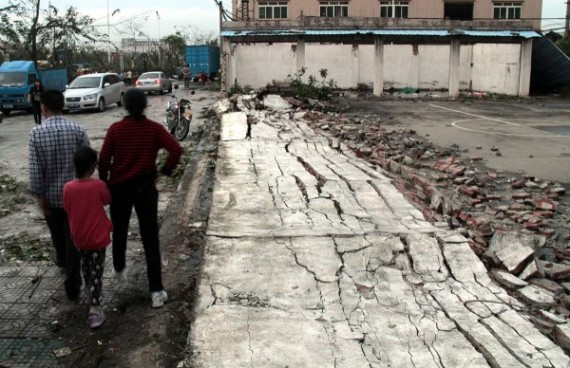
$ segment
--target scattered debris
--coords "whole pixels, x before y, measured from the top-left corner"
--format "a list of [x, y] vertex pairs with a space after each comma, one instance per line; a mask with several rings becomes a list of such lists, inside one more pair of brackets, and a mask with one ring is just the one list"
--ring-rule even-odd
[[25, 205], [33, 202], [33, 197], [28, 192], [26, 184], [18, 181], [6, 174], [2, 174], [0, 177], [0, 217], [8, 215], [20, 209]]
[[[245, 97], [232, 96], [229, 100], [232, 105], [229, 111], [241, 111], [257, 122], [263, 114], [269, 122], [281, 119], [303, 119], [311, 129], [326, 135], [331, 149], [365, 159], [389, 177], [400, 192], [420, 209], [426, 219], [435, 224], [445, 224], [465, 235], [472, 250], [483, 259], [495, 279], [525, 302], [537, 308], [553, 308], [566, 311], [562, 293], [570, 299], [570, 282], [570, 232], [568, 228], [570, 213], [564, 187], [558, 183], [548, 182], [535, 177], [515, 175], [485, 168], [483, 156], [462, 157], [467, 153], [456, 144], [440, 148], [424, 137], [419, 137], [413, 129], [393, 128], [377, 115], [353, 114], [342, 111], [338, 104], [294, 97], [281, 97], [268, 95], [270, 89], [265, 88]], [[529, 317], [540, 329], [553, 332], [556, 324], [551, 316], [533, 314]], [[500, 147], [494, 146], [489, 149], [500, 157]], [[476, 145], [476, 150], [482, 150], [484, 145]]]
[[69, 355], [73, 352], [72, 351], [69, 347], [65, 347], [59, 349], [53, 350], [53, 353], [56, 358], [61, 358]]

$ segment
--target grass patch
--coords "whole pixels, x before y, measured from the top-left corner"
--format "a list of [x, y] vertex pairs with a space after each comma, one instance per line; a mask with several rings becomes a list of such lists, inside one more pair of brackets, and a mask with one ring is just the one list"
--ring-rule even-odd
[[33, 237], [30, 234], [24, 233], [16, 236], [13, 236], [3, 240], [0, 243], [1, 260], [10, 261], [48, 261], [52, 260], [53, 247], [49, 240], [43, 240]]
[[[187, 166], [190, 161], [192, 150], [190, 147], [186, 147], [181, 157], [180, 162], [173, 171], [170, 177], [161, 177], [160, 182], [170, 189], [175, 189], [178, 185], [185, 171]], [[168, 156], [167, 152], [161, 151], [158, 156], [157, 161], [157, 166], [159, 169], [162, 168], [165, 163]]]
[[33, 196], [29, 192], [26, 184], [18, 181], [6, 174], [2, 174], [0, 177], [0, 217], [2, 217], [19, 210], [26, 205], [34, 202]]

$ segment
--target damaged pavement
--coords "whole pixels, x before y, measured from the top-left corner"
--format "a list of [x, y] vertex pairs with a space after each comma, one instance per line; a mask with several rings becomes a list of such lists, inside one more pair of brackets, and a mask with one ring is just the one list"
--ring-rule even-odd
[[[548, 226], [525, 226], [529, 220], [497, 223], [488, 213], [512, 220], [534, 195], [510, 199], [520, 210], [485, 211], [489, 219], [483, 227], [472, 209], [501, 198], [480, 198], [476, 172], [456, 164], [453, 155], [435, 160], [430, 170], [451, 175], [438, 180], [418, 175], [419, 170], [401, 162], [418, 160], [428, 149], [415, 157], [372, 154], [389, 151], [354, 145], [355, 136], [366, 138], [366, 133], [340, 136], [320, 134], [331, 126], [346, 133], [348, 124], [338, 124], [327, 114], [307, 112], [278, 97], [266, 96], [265, 110], [258, 110], [260, 101], [254, 95], [219, 101], [214, 108], [222, 120], [213, 200], [194, 312], [195, 316], [188, 340], [187, 367], [569, 367], [570, 359], [564, 351], [570, 347], [570, 333], [564, 301], [568, 296], [562, 280], [570, 275], [566, 259], [560, 255], [564, 236], [542, 231]], [[557, 201], [565, 192], [557, 185], [536, 183], [537, 193], [549, 199], [531, 202], [538, 208], [526, 209], [535, 217], [539, 211], [545, 223], [555, 217]], [[465, 197], [461, 190], [448, 192], [457, 186], [478, 192]], [[466, 208], [467, 198], [482, 200]], [[384, 136], [375, 131], [376, 144]]]

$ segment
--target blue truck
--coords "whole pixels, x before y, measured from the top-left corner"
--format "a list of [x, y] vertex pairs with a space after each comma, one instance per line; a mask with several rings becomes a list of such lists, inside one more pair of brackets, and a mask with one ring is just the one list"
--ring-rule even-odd
[[186, 48], [186, 61], [189, 65], [191, 72], [192, 78], [196, 78], [200, 76], [201, 73], [205, 73], [211, 78], [215, 77], [220, 69], [220, 51], [219, 47], [207, 45], [188, 45]]
[[41, 69], [37, 69], [33, 61], [6, 61], [0, 67], [0, 109], [6, 116], [13, 110], [30, 110], [32, 107], [28, 99], [28, 95], [32, 87], [35, 80], [39, 79], [42, 83], [45, 90], [56, 89], [54, 90], [64, 91], [68, 82], [67, 72], [67, 68]]

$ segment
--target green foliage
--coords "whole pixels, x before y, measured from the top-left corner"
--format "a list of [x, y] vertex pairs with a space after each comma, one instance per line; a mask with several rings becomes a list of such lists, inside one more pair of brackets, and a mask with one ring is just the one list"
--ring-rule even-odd
[[48, 261], [52, 259], [52, 247], [51, 242], [44, 240], [38, 239], [37, 236], [33, 236], [27, 233], [24, 233], [16, 237], [16, 235], [3, 240], [1, 246], [5, 251], [3, 258], [8, 261], [12, 261], [16, 260], [21, 261]]
[[238, 94], [249, 94], [253, 89], [250, 85], [246, 85], [242, 87], [239, 83], [236, 82], [230, 89], [228, 94], [231, 96], [231, 95]]
[[[26, 59], [35, 61], [49, 57], [53, 63], [59, 63], [59, 56], [74, 50], [85, 41], [96, 41], [101, 35], [93, 26], [94, 19], [88, 16], [81, 15], [73, 6], [60, 13], [56, 6], [50, 5], [49, 10], [40, 8], [40, 0], [8, 0], [8, 6], [0, 9], [0, 39], [5, 45], [12, 59]], [[49, 52], [55, 45], [56, 53]]]
[[334, 89], [337, 88], [336, 82], [332, 79], [327, 80], [328, 74], [328, 69], [319, 69], [320, 80], [313, 75], [309, 75], [306, 82], [303, 81], [303, 77], [306, 73], [306, 68], [303, 67], [292, 76], [290, 74], [287, 78], [291, 81], [291, 85], [294, 89], [296, 96], [303, 98], [308, 98], [322, 100], [329, 100]]
[[0, 175], [0, 217], [8, 215], [20, 209], [25, 205], [33, 202], [32, 196], [28, 193], [26, 184], [18, 181], [8, 175]]
[[570, 38], [564, 38], [557, 41], [556, 44], [566, 55], [570, 57]]

